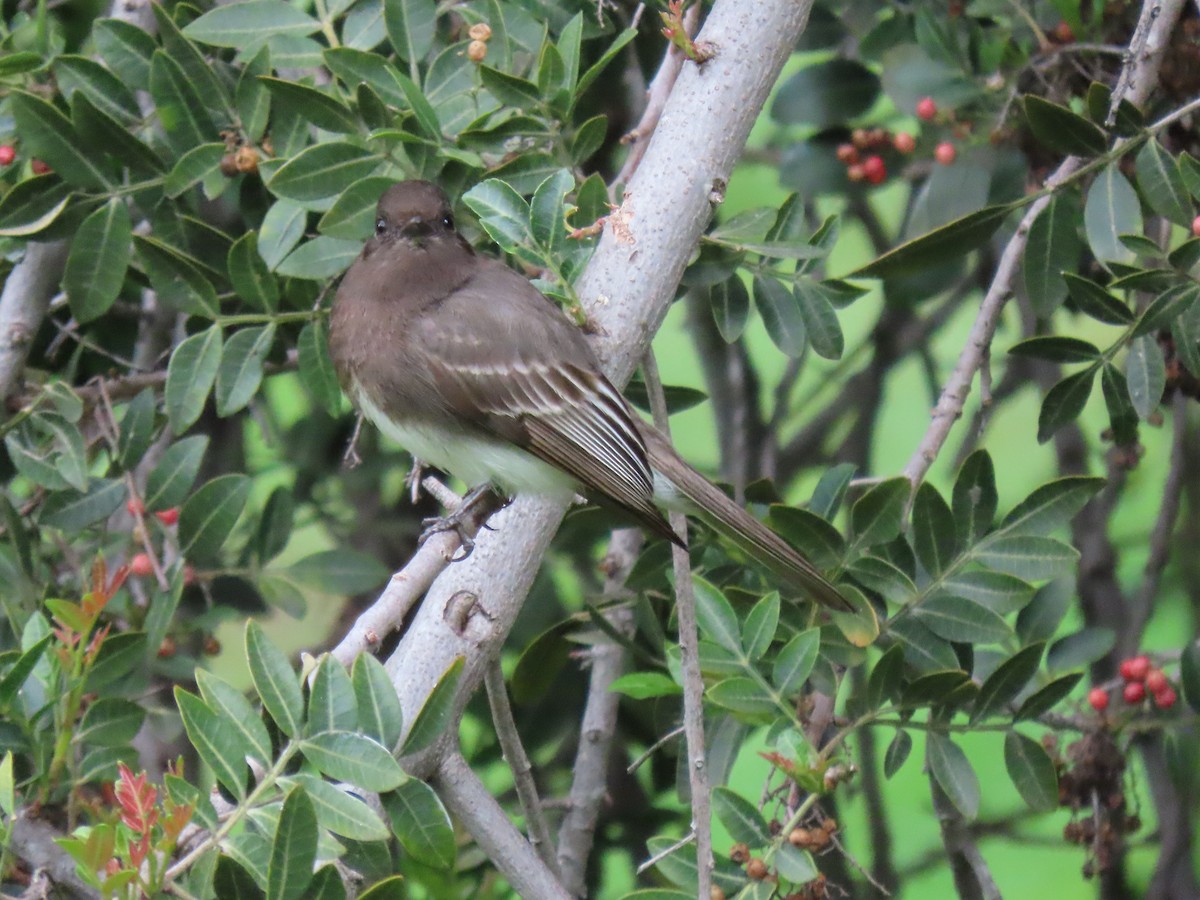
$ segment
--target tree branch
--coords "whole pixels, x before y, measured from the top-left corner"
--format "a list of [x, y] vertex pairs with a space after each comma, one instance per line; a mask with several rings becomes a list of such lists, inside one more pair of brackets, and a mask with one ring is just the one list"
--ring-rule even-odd
[[50, 301], [56, 292], [65, 265], [69, 243], [63, 240], [48, 242], [30, 242], [26, 244], [24, 257], [16, 264], [6, 280], [0, 296], [0, 399], [9, 397], [19, 383], [31, 345], [45, 317]]

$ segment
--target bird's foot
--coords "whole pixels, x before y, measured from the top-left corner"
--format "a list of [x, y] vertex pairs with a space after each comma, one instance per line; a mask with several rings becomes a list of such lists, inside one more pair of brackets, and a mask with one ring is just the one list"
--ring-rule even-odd
[[419, 499], [422, 478], [425, 466], [423, 462], [418, 458], [414, 456], [412, 462], [412, 466], [405, 478], [405, 485], [410, 494], [411, 504], [416, 505]]
[[458, 536], [462, 552], [451, 559], [454, 563], [470, 556], [475, 547], [474, 536], [480, 528], [486, 528], [486, 518], [507, 504], [508, 500], [498, 495], [487, 484], [472, 489], [463, 499], [457, 508], [446, 515], [424, 519], [422, 523], [424, 529], [418, 540], [419, 547], [437, 533], [453, 532]]

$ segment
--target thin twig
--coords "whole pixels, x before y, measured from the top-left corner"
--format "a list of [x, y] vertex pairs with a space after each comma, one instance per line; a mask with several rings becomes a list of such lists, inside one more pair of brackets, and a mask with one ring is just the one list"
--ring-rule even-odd
[[[638, 866], [636, 871], [639, 875], [643, 873], [656, 865], [666, 857], [696, 840], [696, 833], [693, 831], [647, 859]], [[697, 897], [706, 896], [698, 892]]]
[[677, 738], [684, 734], [684, 727], [681, 725], [672, 729], [658, 739], [640, 755], [630, 763], [626, 770], [629, 774], [633, 774], [639, 768], [659, 749], [668, 742]]
[[494, 660], [485, 672], [485, 684], [493, 721], [503, 754], [509, 765], [520, 803], [524, 812], [530, 842], [548, 868], [562, 880], [550, 835], [532, 773], [532, 766], [518, 734], [499, 660]]
[[[683, 684], [683, 704], [688, 776], [691, 793], [692, 825], [697, 847], [698, 897], [709, 897], [713, 865], [711, 829], [711, 798], [708, 777], [703, 711], [704, 686], [698, 659], [698, 625], [689, 554], [685, 548], [674, 544], [672, 556], [675, 583], [676, 605]], [[669, 437], [669, 419], [661, 380], [652, 350], [648, 349], [642, 364], [643, 374], [656, 426]], [[670, 519], [671, 528], [685, 540], [687, 535], [686, 519], [682, 513], [671, 512]]]

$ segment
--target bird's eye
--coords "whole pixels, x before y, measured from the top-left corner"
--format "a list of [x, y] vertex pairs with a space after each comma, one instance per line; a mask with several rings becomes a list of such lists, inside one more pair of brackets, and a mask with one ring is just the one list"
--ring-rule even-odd
[[442, 220], [442, 224], [448, 229], [453, 229], [454, 225], [453, 218], [449, 215], [445, 215]]
[[375, 224], [375, 231], [376, 235], [381, 235], [385, 233], [387, 229], [387, 224], [384, 218], [380, 217]]

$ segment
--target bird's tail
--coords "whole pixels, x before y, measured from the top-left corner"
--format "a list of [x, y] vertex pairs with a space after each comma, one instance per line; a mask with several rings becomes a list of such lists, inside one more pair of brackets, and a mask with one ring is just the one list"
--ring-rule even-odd
[[649, 462], [655, 474], [656, 499], [696, 516], [722, 536], [783, 579], [787, 587], [797, 590], [806, 597], [837, 611], [852, 612], [853, 607], [836, 587], [823, 576], [804, 556], [773, 531], [746, 511], [678, 455], [665, 436], [648, 425], [641, 428], [647, 447]]

